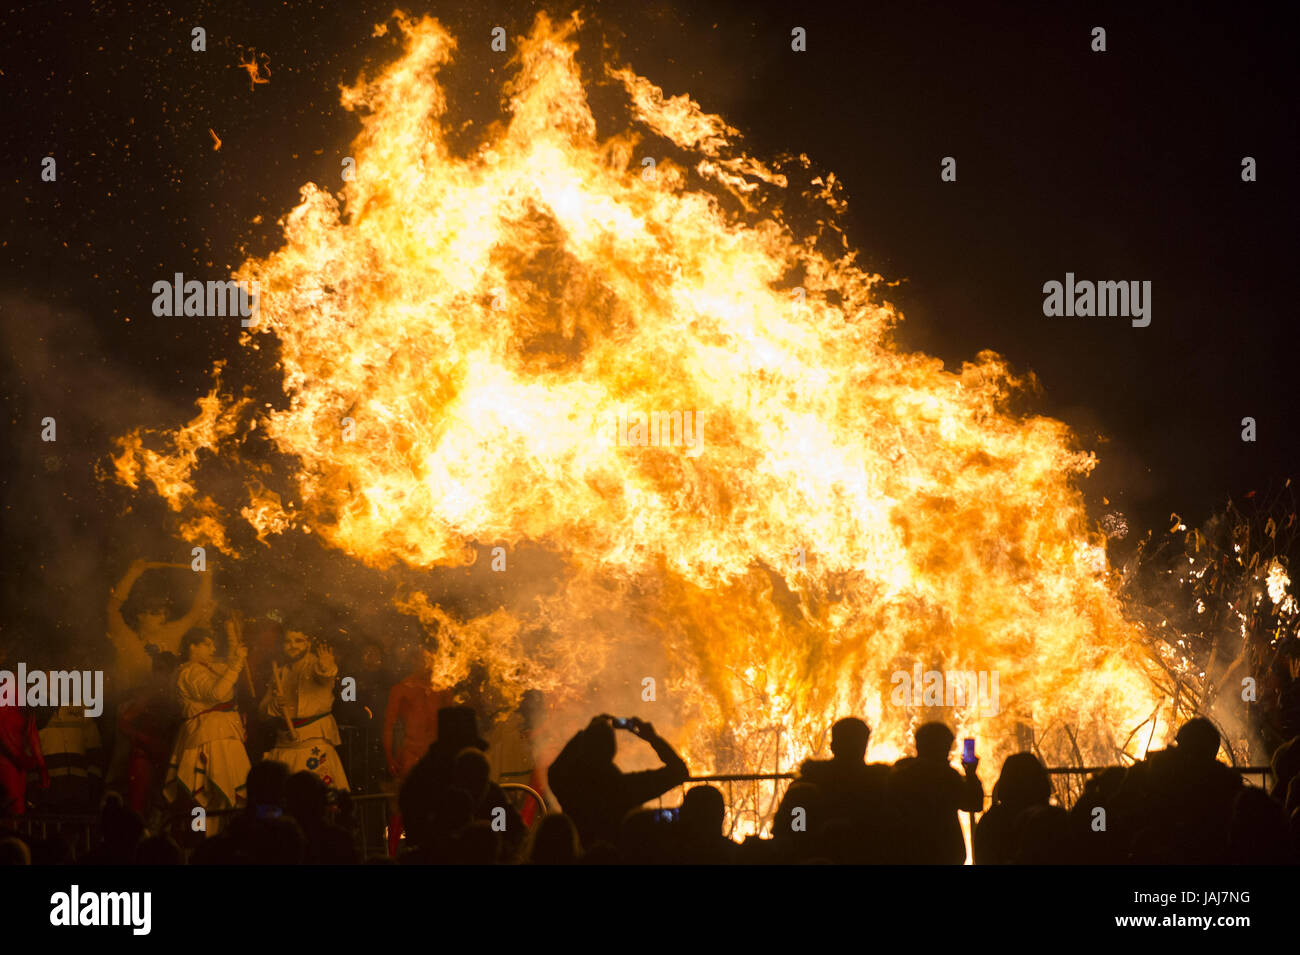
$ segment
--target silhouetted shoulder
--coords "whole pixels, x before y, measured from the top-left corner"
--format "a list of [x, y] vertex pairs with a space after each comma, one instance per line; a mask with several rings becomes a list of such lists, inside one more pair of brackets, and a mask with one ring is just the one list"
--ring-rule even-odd
[[799, 771], [799, 777], [815, 783], [825, 780], [832, 772], [832, 761], [808, 759], [801, 764]]

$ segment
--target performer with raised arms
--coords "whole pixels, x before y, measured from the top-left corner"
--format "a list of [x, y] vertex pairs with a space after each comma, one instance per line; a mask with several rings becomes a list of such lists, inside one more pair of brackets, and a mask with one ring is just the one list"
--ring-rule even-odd
[[[247, 652], [240, 639], [238, 623], [234, 619], [227, 624], [230, 657], [224, 662], [215, 661], [216, 647], [210, 631], [197, 630], [185, 635], [181, 645], [186, 660], [177, 674], [177, 687], [183, 716], [164, 787], [164, 794], [169, 802], [175, 802], [184, 794], [207, 811], [234, 808], [243, 803], [250, 764], [244, 744], [244, 729], [235, 701], [235, 686], [244, 668]], [[206, 822], [206, 832], [212, 836], [219, 827], [219, 817], [209, 817]]]
[[259, 707], [265, 715], [282, 718], [285, 724], [279, 733], [275, 746], [264, 756], [268, 760], [276, 760], [287, 764], [292, 772], [308, 770], [318, 775], [327, 786], [348, 791], [350, 786], [335, 747], [341, 743], [338, 726], [332, 711], [338, 667], [332, 649], [323, 645], [313, 650], [311, 638], [299, 630], [286, 629], [282, 650], [288, 665], [272, 664], [272, 681]]

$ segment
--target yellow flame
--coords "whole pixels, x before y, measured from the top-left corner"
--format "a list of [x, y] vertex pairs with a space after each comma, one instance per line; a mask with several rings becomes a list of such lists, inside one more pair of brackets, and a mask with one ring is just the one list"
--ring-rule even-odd
[[1268, 568], [1266, 585], [1271, 602], [1276, 605], [1283, 601], [1287, 595], [1287, 590], [1291, 582], [1283, 563], [1275, 557], [1271, 562]]
[[[556, 700], [583, 700], [595, 674], [619, 674], [639, 702], [644, 676], [657, 679], [657, 697], [638, 711], [671, 727], [696, 772], [788, 769], [823, 746], [834, 718], [861, 713], [874, 727], [872, 758], [901, 756], [916, 722], [937, 717], [982, 740], [986, 757], [1015, 751], [1017, 723], [1034, 727], [1047, 759], [1111, 760], [1143, 750], [1163, 698], [1149, 677], [1150, 661], [1108, 584], [1103, 537], [1090, 525], [1076, 482], [1096, 464], [1060, 421], [1012, 413], [1007, 400], [1024, 384], [990, 351], [952, 373], [938, 359], [901, 350], [889, 336], [898, 313], [876, 298], [882, 279], [789, 225], [778, 199], [787, 177], [735, 149], [736, 132], [686, 96], [671, 97], [626, 68], [604, 73], [627, 98], [626, 130], [601, 138], [576, 60], [577, 16], [558, 24], [542, 15], [518, 47], [503, 120], [486, 128], [468, 153], [447, 141], [456, 124], [441, 80], [456, 43], [437, 21], [397, 16], [406, 50], [379, 74], [343, 91], [343, 104], [362, 114], [354, 177], [337, 197], [311, 183], [283, 222], [285, 245], [236, 275], [262, 289], [256, 334], [278, 338], [288, 409], [259, 412], [254, 424], [299, 465], [292, 511], [252, 478], [241, 514], [263, 538], [300, 526], [370, 566], [430, 568], [473, 560], [475, 543], [538, 544], [563, 559], [561, 586], [529, 607], [453, 622], [422, 593], [402, 599], [405, 611], [449, 628], [439, 679], [451, 683], [482, 662], [509, 700], [536, 686]], [[216, 547], [226, 546], [218, 519], [232, 519], [195, 491], [196, 447], [233, 446], [233, 418], [250, 409], [213, 391], [166, 455], [143, 450], [139, 434], [124, 439], [117, 475], [133, 488], [145, 475], [179, 512], [197, 512]], [[895, 703], [894, 673], [925, 669], [998, 672], [999, 715]], [[700, 446], [638, 445], [623, 432], [639, 414], [693, 413]], [[814, 180], [830, 227], [843, 204], [832, 176]]]

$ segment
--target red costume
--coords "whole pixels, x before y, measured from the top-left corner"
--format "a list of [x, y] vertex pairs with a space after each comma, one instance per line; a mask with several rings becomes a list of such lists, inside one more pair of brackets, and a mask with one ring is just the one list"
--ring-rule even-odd
[[49, 788], [50, 780], [41, 749], [34, 715], [26, 714], [19, 706], [0, 706], [0, 816], [26, 814], [26, 782], [28, 770], [38, 770], [42, 788]]
[[175, 728], [166, 718], [166, 697], [148, 690], [139, 693], [119, 709], [118, 729], [130, 742], [128, 801], [128, 808], [144, 816], [159, 796], [171, 751]]
[[[391, 774], [400, 782], [419, 759], [423, 757], [432, 743], [437, 740], [438, 710], [453, 703], [450, 692], [433, 690], [427, 674], [408, 676], [390, 690], [385, 720], [383, 740]], [[394, 732], [396, 723], [401, 723], [403, 732], [400, 746], [393, 746]]]
[[[391, 689], [386, 710], [383, 741], [389, 772], [399, 785], [409, 772], [437, 738], [439, 708], [452, 705], [454, 701], [450, 691], [436, 691], [431, 687], [429, 674], [411, 674]], [[394, 813], [390, 819], [389, 836], [390, 856], [395, 854], [403, 829], [400, 813]], [[402, 727], [402, 739], [400, 745], [394, 746], [394, 729], [399, 722]]]

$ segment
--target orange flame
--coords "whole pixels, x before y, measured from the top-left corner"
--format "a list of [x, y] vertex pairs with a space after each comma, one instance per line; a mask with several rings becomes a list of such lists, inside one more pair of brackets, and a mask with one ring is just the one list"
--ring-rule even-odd
[[[251, 50], [248, 61], [239, 61], [238, 66], [248, 74], [250, 81], [250, 90], [254, 90], [256, 85], [268, 84], [270, 74], [269, 65], [266, 70], [266, 76], [261, 73], [264, 64], [259, 62], [258, 55], [255, 50]], [[266, 54], [261, 54], [262, 59], [270, 61]]]
[[[835, 717], [861, 713], [874, 728], [872, 758], [896, 758], [919, 720], [943, 718], [994, 757], [1016, 750], [1017, 724], [1034, 726], [1045, 758], [1107, 760], [1144, 750], [1151, 731], [1166, 732], [1145, 649], [1110, 588], [1102, 538], [1088, 520], [1076, 482], [1095, 465], [1060, 421], [1012, 413], [1007, 400], [1024, 384], [990, 351], [952, 373], [937, 359], [900, 350], [889, 337], [898, 313], [875, 298], [882, 279], [827, 251], [826, 232], [798, 236], [777, 201], [788, 178], [735, 148], [736, 131], [685, 96], [671, 97], [626, 68], [604, 72], [628, 104], [627, 130], [601, 139], [576, 60], [577, 15], [558, 25], [542, 15], [518, 49], [503, 122], [490, 126], [466, 155], [447, 141], [454, 124], [440, 74], [451, 63], [456, 41], [435, 20], [398, 17], [406, 52], [378, 75], [343, 91], [343, 104], [363, 114], [354, 177], [337, 197], [311, 183], [283, 222], [285, 245], [235, 276], [262, 289], [257, 334], [278, 338], [289, 408], [258, 413], [254, 424], [299, 465], [292, 511], [251, 478], [242, 516], [263, 539], [298, 526], [373, 567], [431, 568], [472, 561], [475, 543], [540, 544], [564, 561], [562, 585], [529, 607], [453, 622], [422, 593], [402, 599], [403, 610], [451, 627], [437, 679], [450, 684], [480, 661], [510, 701], [537, 686], [557, 700], [583, 700], [595, 681], [626, 683], [629, 707], [652, 677], [658, 690], [636, 710], [674, 733], [696, 772], [786, 769], [821, 749]], [[234, 417], [252, 410], [214, 390], [165, 454], [144, 451], [138, 434], [123, 440], [117, 475], [133, 488], [143, 476], [216, 547], [228, 547], [220, 522], [233, 519], [196, 491], [197, 447], [234, 448]], [[894, 673], [923, 670], [998, 672], [999, 714], [896, 703]], [[830, 229], [843, 203], [831, 176], [815, 180]], [[672, 412], [694, 414], [700, 443], [684, 448]], [[664, 419], [658, 442], [636, 443], [641, 413]]]

